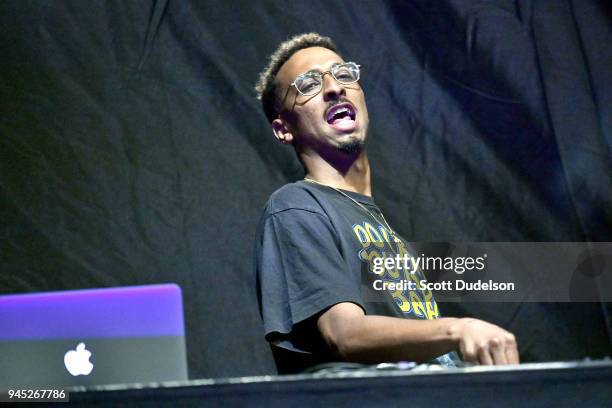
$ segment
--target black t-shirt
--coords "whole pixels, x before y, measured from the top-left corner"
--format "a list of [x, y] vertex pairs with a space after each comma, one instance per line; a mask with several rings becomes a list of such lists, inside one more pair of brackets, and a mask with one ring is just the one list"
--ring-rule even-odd
[[[338, 191], [333, 188], [304, 181], [286, 185], [273, 193], [267, 204], [258, 228], [256, 244], [256, 265], [258, 292], [266, 339], [272, 344], [279, 372], [296, 372], [311, 365], [338, 360], [324, 343], [316, 327], [316, 317], [336, 303], [351, 302], [360, 306], [366, 314], [422, 319], [434, 319], [439, 317], [438, 307], [430, 291], [402, 290], [388, 291], [375, 289], [374, 280], [393, 282], [424, 279], [420, 272], [413, 274], [406, 270], [390, 269], [379, 275], [373, 273], [375, 258], [393, 257], [414, 254], [407, 243], [391, 231], [372, 198], [348, 191]], [[453, 366], [457, 355], [452, 354], [437, 358], [442, 365]]]

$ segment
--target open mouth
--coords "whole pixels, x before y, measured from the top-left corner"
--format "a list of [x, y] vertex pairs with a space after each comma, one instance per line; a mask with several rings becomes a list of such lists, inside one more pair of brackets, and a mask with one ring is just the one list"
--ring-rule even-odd
[[334, 106], [330, 108], [327, 112], [325, 117], [328, 124], [337, 129], [345, 131], [348, 130], [353, 130], [356, 126], [356, 110], [352, 104], [348, 103], [343, 103]]

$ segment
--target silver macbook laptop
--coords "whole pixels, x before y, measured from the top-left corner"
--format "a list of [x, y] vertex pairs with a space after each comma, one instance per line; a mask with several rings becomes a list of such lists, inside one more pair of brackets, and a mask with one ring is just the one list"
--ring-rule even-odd
[[0, 390], [22, 387], [93, 385], [187, 380], [187, 370], [182, 299], [180, 288], [174, 284], [153, 285], [0, 296]]

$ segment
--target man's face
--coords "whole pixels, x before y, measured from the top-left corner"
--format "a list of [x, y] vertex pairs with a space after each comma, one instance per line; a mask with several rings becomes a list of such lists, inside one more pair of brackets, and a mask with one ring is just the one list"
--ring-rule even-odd
[[340, 56], [328, 49], [320, 47], [312, 47], [297, 51], [281, 68], [276, 76], [281, 97], [286, 96], [281, 107], [280, 119], [276, 119], [273, 124], [277, 138], [287, 143], [292, 143], [299, 150], [308, 154], [314, 152], [322, 156], [330, 149], [353, 153], [360, 150], [366, 139], [369, 120], [363, 91], [358, 83], [344, 85], [339, 83], [329, 74], [324, 74], [321, 92], [309, 96], [301, 95], [291, 83], [300, 75], [310, 71], [327, 72], [335, 64], [344, 62]]

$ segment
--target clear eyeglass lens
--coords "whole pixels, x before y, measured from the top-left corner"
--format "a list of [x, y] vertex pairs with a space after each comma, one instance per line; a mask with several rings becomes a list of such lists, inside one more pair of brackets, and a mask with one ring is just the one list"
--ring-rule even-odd
[[359, 80], [359, 68], [356, 64], [352, 63], [346, 63], [332, 67], [332, 73], [334, 77], [337, 81], [341, 83], [348, 84], [353, 83]]
[[307, 95], [313, 94], [319, 91], [322, 83], [321, 76], [319, 73], [314, 72], [305, 74], [296, 79], [295, 84], [300, 93]]

